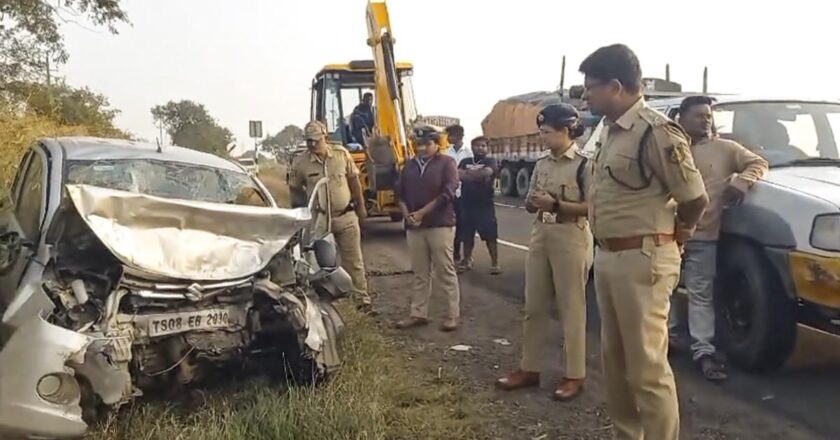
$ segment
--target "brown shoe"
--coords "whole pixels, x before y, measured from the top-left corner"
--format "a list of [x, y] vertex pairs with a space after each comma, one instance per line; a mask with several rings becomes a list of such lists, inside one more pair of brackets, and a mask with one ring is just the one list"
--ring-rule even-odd
[[399, 321], [394, 325], [398, 329], [407, 329], [424, 326], [429, 323], [428, 319], [424, 318], [414, 317], [409, 317], [409, 318]]
[[499, 379], [495, 382], [497, 388], [507, 391], [510, 391], [518, 389], [534, 387], [538, 387], [540, 383], [540, 373], [536, 372], [529, 372], [518, 369], [504, 377]]
[[459, 320], [456, 318], [452, 318], [445, 320], [441, 327], [440, 326], [441, 331], [448, 332], [452, 332], [458, 329], [459, 327]]
[[568, 401], [578, 396], [583, 391], [584, 385], [584, 379], [572, 379], [564, 378], [557, 387], [553, 395], [554, 400], [561, 401]]

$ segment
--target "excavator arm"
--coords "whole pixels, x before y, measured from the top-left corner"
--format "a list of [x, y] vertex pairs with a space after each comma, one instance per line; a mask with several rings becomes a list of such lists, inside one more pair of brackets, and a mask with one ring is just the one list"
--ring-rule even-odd
[[372, 48], [375, 72], [375, 91], [377, 110], [376, 118], [378, 131], [377, 135], [390, 143], [397, 166], [401, 168], [407, 158], [413, 155], [413, 147], [410, 143], [408, 133], [407, 124], [405, 120], [401, 103], [400, 84], [394, 53], [394, 39], [386, 2], [370, 0], [368, 4], [366, 16], [368, 29], [368, 45]]

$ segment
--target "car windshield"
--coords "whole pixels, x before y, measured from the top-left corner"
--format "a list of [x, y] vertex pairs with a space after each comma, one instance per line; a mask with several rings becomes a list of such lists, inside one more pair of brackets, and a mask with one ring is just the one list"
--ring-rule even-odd
[[716, 129], [719, 135], [736, 141], [767, 159], [771, 166], [794, 164], [806, 164], [816, 158], [829, 159], [838, 159], [837, 141], [840, 137], [840, 104], [795, 102], [746, 102], [744, 103], [722, 103], [714, 106], [714, 120]]
[[67, 182], [71, 184], [83, 184], [154, 196], [194, 201], [259, 206], [270, 206], [262, 191], [258, 188], [252, 178], [244, 173], [186, 163], [144, 159], [120, 159], [116, 160], [68, 161]]

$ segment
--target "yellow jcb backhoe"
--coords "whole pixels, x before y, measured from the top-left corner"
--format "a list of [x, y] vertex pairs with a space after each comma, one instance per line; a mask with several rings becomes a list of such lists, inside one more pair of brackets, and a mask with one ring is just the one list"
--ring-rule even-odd
[[[365, 189], [369, 216], [389, 216], [396, 221], [402, 218], [394, 196], [394, 189], [399, 172], [414, 152], [410, 136], [411, 128], [417, 124], [433, 125], [439, 128], [459, 123], [458, 119], [445, 117], [418, 117], [412, 84], [413, 67], [410, 63], [394, 61], [394, 40], [387, 7], [384, 1], [370, 1], [367, 6], [368, 45], [372, 48], [373, 59], [326, 65], [315, 77], [312, 84], [311, 117], [325, 123], [328, 128], [330, 140], [347, 147], [361, 171], [362, 184]], [[370, 106], [363, 102], [369, 93], [374, 98]], [[446, 145], [445, 137], [442, 144]]]

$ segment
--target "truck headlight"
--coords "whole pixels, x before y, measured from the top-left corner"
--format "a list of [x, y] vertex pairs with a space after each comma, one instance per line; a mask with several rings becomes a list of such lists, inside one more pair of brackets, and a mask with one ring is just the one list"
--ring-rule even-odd
[[810, 240], [811, 246], [818, 249], [829, 251], [840, 251], [840, 213], [834, 214], [825, 214], [816, 216], [814, 220]]

